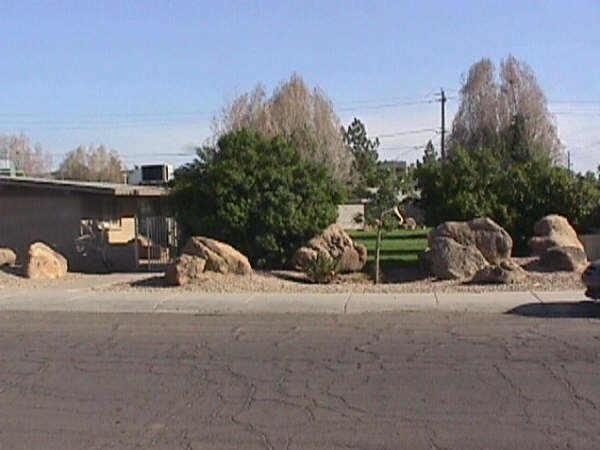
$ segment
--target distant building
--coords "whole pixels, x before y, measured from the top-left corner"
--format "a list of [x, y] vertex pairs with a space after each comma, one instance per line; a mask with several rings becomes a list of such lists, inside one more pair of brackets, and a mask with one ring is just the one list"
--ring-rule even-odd
[[383, 161], [382, 164], [384, 167], [388, 167], [393, 169], [398, 177], [403, 177], [407, 175], [408, 173], [408, 165], [406, 161], [390, 160], [386, 160], [388, 161]]
[[173, 165], [168, 164], [158, 164], [154, 165], [149, 165], [135, 166], [135, 168], [127, 173], [127, 184], [134, 185], [165, 185], [173, 179], [174, 175]]
[[24, 174], [22, 171], [17, 169], [13, 161], [10, 158], [9, 160], [8, 151], [5, 150], [4, 152], [0, 152], [0, 176], [23, 176]]

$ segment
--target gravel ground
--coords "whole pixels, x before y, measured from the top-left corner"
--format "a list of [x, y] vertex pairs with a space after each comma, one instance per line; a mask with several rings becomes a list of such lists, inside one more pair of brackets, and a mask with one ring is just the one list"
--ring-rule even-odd
[[86, 275], [78, 273], [69, 273], [64, 277], [60, 279], [50, 280], [32, 280], [21, 276], [17, 274], [17, 271], [6, 271], [0, 270], [0, 288], [17, 287], [30, 287], [33, 289], [51, 287], [70, 287], [75, 283], [82, 282]]
[[250, 276], [224, 275], [215, 273], [207, 274], [193, 283], [180, 287], [165, 287], [161, 278], [156, 276], [140, 282], [120, 285], [124, 289], [167, 289], [188, 291], [219, 292], [228, 293], [253, 291], [258, 292], [316, 292], [331, 293], [342, 292], [371, 293], [451, 292], [521, 291], [526, 290], [574, 290], [583, 289], [579, 274], [567, 273], [563, 272], [549, 274], [531, 273], [528, 282], [508, 285], [498, 285], [494, 284], [478, 285], [467, 284], [456, 280], [439, 281], [432, 278], [427, 278], [397, 283], [383, 283], [376, 285], [365, 279], [358, 279], [354, 277], [342, 277], [338, 282], [326, 285], [318, 285], [300, 281], [293, 281], [286, 278], [297, 274], [289, 273], [285, 274], [281, 273], [257, 272]]
[[72, 288], [115, 289], [115, 287], [124, 291], [144, 289], [148, 290], [163, 289], [175, 290], [231, 293], [238, 292], [315, 292], [332, 293], [341, 292], [374, 293], [451, 292], [521, 291], [526, 290], [572, 290], [585, 289], [580, 279], [580, 273], [564, 272], [543, 272], [529, 271], [527, 280], [522, 283], [506, 285], [487, 284], [483, 285], [467, 284], [457, 280], [440, 281], [430, 277], [423, 278], [417, 269], [398, 269], [387, 277], [386, 282], [376, 285], [363, 273], [341, 276], [337, 282], [326, 285], [320, 285], [309, 283], [302, 273], [290, 271], [257, 271], [250, 276], [225, 275], [214, 273], [206, 273], [192, 284], [180, 287], [165, 287], [161, 274], [132, 274], [112, 275], [69, 273], [66, 277], [56, 280], [30, 280], [13, 273], [0, 271], [0, 288], [62, 288], [67, 289]]
[[[522, 291], [527, 290], [573, 290], [584, 289], [580, 273], [527, 271], [528, 275], [526, 282], [515, 284], [495, 284], [475, 285], [456, 280], [447, 280], [441, 281], [431, 277], [424, 277], [417, 268], [403, 268], [387, 274], [382, 284], [375, 285], [365, 273], [342, 275], [336, 283], [319, 285], [310, 283], [302, 272], [286, 271], [257, 271], [249, 276], [227, 275], [206, 272], [203, 277], [188, 285], [180, 287], [165, 287], [162, 277], [156, 276], [140, 281], [122, 284], [122, 289], [167, 289], [187, 291], [220, 292], [314, 292], [334, 293], [341, 292], [374, 293], [448, 292]], [[532, 258], [513, 258], [517, 263], [523, 266], [532, 262]]]

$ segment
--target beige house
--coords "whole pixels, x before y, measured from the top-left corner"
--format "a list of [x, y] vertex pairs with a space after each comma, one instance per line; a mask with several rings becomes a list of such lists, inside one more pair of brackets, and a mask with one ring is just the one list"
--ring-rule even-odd
[[160, 187], [13, 177], [0, 177], [0, 247], [9, 247], [16, 251], [19, 261], [23, 262], [30, 244], [35, 241], [45, 242], [67, 258], [70, 270], [90, 272], [138, 270], [141, 265], [167, 262], [176, 246], [175, 223], [169, 216], [168, 191]]

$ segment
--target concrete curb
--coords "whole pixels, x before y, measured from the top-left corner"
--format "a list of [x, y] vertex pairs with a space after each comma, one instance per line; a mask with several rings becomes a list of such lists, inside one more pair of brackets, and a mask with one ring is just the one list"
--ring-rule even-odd
[[581, 291], [534, 291], [463, 293], [459, 292], [375, 294], [339, 293], [332, 294], [316, 293], [245, 293], [229, 294], [161, 291], [125, 292], [102, 291], [83, 288], [59, 290], [55, 288], [29, 291], [0, 292], [0, 311], [78, 312], [97, 313], [151, 313], [218, 314], [296, 313], [305, 314], [352, 314], [409, 311], [431, 311], [503, 313], [520, 306], [532, 304], [575, 303], [588, 300]]

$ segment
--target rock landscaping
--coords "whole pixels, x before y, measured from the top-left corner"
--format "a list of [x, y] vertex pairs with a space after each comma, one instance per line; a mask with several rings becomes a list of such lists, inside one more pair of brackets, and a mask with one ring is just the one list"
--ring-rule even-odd
[[583, 245], [577, 236], [575, 231], [566, 218], [559, 215], [548, 215], [536, 223], [534, 227], [535, 236], [528, 241], [533, 255], [539, 257], [538, 263], [541, 270], [556, 271], [570, 271], [577, 272], [582, 270], [587, 264], [587, 256]]
[[297, 250], [292, 260], [292, 267], [297, 270], [301, 270], [307, 266], [308, 261], [317, 259], [317, 255], [321, 254], [333, 260], [339, 260], [338, 272], [343, 273], [360, 272], [364, 267], [367, 260], [367, 250], [364, 245], [355, 243], [349, 235], [337, 223], [330, 226], [319, 235], [313, 238], [304, 246]]
[[66, 275], [68, 271], [68, 264], [65, 257], [42, 242], [36, 242], [30, 245], [25, 266], [25, 277], [33, 279], [55, 279], [60, 278]]
[[182, 285], [198, 278], [203, 272], [208, 271], [226, 274], [248, 275], [252, 273], [252, 269], [247, 257], [229, 245], [216, 240], [199, 236], [189, 238], [182, 251], [182, 255], [178, 257], [175, 261], [167, 266], [165, 273], [165, 280], [167, 284], [174, 285]]
[[16, 262], [17, 257], [15, 252], [11, 249], [7, 248], [0, 248], [0, 267], [7, 266], [13, 266], [17, 263]]
[[511, 261], [512, 239], [506, 231], [492, 220], [488, 218], [479, 218], [466, 222], [444, 222], [430, 232], [428, 239], [429, 248], [424, 258], [432, 274], [439, 279], [470, 279], [474, 282], [487, 283], [511, 283], [520, 281], [527, 276], [518, 265]]

